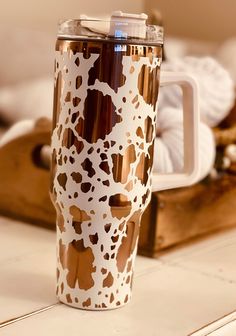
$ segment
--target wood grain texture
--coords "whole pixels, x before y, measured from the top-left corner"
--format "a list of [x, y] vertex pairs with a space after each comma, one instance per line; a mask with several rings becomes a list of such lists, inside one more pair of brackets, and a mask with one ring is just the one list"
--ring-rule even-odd
[[14, 139], [0, 148], [0, 212], [14, 218], [22, 219], [29, 222], [33, 222], [52, 227], [55, 227], [55, 212], [49, 197], [49, 170], [44, 168], [40, 160], [40, 150], [42, 146], [50, 144], [51, 122], [46, 119], [40, 119], [35, 124], [35, 128], [30, 132]]
[[191, 187], [184, 188], [156, 193], [153, 194], [151, 203], [148, 208], [142, 219], [140, 237], [139, 252], [144, 255], [155, 256], [158, 251], [186, 241], [191, 238], [218, 230], [231, 227], [236, 225], [236, 175], [224, 174], [216, 180], [208, 179]]

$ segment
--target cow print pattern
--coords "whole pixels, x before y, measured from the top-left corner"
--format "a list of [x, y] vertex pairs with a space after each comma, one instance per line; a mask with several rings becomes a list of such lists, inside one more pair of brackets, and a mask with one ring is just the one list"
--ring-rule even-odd
[[[144, 71], [148, 72], [152, 79], [159, 77], [160, 58], [123, 56], [122, 60], [124, 84], [116, 89], [97, 79], [93, 83], [89, 83], [89, 74], [100, 55], [91, 53], [87, 58], [82, 52], [56, 51], [55, 84], [55, 99], [54, 128], [52, 136], [52, 181], [51, 194], [57, 213], [57, 295], [61, 301], [78, 308], [89, 309], [107, 309], [116, 308], [130, 301], [134, 261], [136, 255], [140, 218], [151, 197], [151, 175], [153, 155], [153, 142], [155, 134], [155, 109], [156, 99], [142, 91], [139, 84]], [[90, 102], [95, 91], [98, 98], [110, 106], [112, 123], [106, 128], [106, 135], [102, 129], [92, 136], [87, 121], [88, 117], [92, 126], [93, 122], [93, 111], [85, 110], [85, 106]]]

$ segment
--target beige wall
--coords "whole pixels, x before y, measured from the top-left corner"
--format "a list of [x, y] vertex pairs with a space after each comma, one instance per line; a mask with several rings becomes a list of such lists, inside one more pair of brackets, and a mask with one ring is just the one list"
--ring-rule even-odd
[[96, 15], [105, 13], [109, 13], [114, 10], [120, 9], [126, 12], [136, 12], [138, 13], [143, 11], [143, 0], [121, 0], [117, 1], [113, 0], [98, 0], [100, 1], [92, 0], [0, 0], [0, 22], [4, 24], [12, 24], [15, 26], [27, 28], [33, 28], [47, 30], [54, 30], [59, 19], [68, 18], [75, 18], [81, 14], [85, 14]]
[[236, 36], [236, 0], [145, 0], [145, 8], [149, 13], [152, 8], [160, 9], [163, 15], [166, 31], [168, 34], [201, 39], [208, 40], [221, 41], [226, 38], [232, 36]]

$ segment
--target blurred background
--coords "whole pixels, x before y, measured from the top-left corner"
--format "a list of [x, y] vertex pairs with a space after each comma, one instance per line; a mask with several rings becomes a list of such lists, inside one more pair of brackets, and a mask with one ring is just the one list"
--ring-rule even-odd
[[[164, 25], [165, 35], [165, 61], [162, 67], [166, 70], [173, 70], [184, 71], [194, 75], [199, 83], [201, 122], [201, 146], [202, 168], [200, 179], [210, 175], [218, 177], [220, 171], [230, 171], [236, 174], [236, 116], [234, 104], [235, 100], [236, 65], [236, 27], [235, 22], [236, 2], [232, 0], [200, 0], [196, 1], [182, 0], [137, 0], [133, 1], [121, 0], [117, 2], [113, 0], [102, 0], [98, 2], [77, 0], [43, 0], [39, 1], [21, 0], [1, 0], [0, 23], [0, 43], [1, 47], [0, 62], [0, 134], [0, 151], [2, 146], [24, 132], [32, 131], [34, 126], [32, 122], [43, 116], [52, 119], [54, 48], [57, 30], [57, 24], [60, 20], [79, 17], [80, 13], [90, 16], [101, 16], [108, 15], [115, 10], [121, 10], [128, 13], [137, 13], [146, 12], [149, 16], [149, 23]], [[183, 152], [176, 150], [183, 148], [182, 116], [181, 98], [178, 91], [174, 89], [159, 93], [159, 119], [157, 142], [156, 147], [159, 154], [158, 158], [155, 162], [155, 169], [160, 172], [165, 171], [168, 165], [169, 172], [182, 170], [183, 160]], [[228, 128], [232, 128], [223, 143], [218, 141], [221, 134], [216, 138], [214, 129], [223, 126]], [[16, 126], [9, 134], [8, 128], [23, 120], [32, 120]], [[174, 121], [172, 126], [166, 128], [165, 119]], [[218, 166], [214, 166], [214, 161], [217, 156], [220, 151], [220, 158], [217, 162]], [[228, 150], [227, 145], [233, 145]], [[171, 117], [173, 111], [175, 118]]]

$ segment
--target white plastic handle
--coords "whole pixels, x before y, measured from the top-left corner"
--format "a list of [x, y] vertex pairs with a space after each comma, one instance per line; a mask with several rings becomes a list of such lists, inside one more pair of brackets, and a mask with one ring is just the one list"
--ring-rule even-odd
[[160, 86], [175, 84], [181, 86], [183, 93], [183, 115], [184, 137], [184, 166], [183, 173], [163, 174], [153, 173], [152, 182], [152, 191], [158, 191], [192, 185], [198, 178], [200, 170], [199, 149], [199, 122], [200, 118], [199, 115], [198, 92], [198, 87], [197, 83], [193, 77], [184, 73], [171, 72], [161, 71]]

